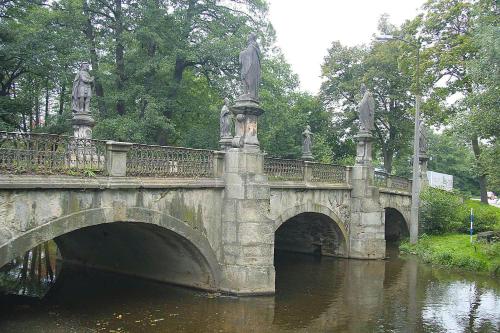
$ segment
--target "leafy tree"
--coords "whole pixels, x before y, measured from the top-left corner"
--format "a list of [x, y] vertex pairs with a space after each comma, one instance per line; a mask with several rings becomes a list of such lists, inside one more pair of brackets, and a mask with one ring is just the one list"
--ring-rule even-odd
[[[381, 149], [385, 170], [390, 173], [393, 168], [393, 161], [395, 157], [403, 158], [408, 152], [408, 147], [412, 134], [412, 118], [410, 112], [414, 101], [408, 91], [411, 86], [411, 78], [403, 74], [399, 66], [400, 46], [398, 42], [384, 43], [374, 43], [370, 48], [360, 47], [345, 47], [338, 42], [334, 42], [328, 52], [325, 62], [322, 66], [322, 75], [324, 79], [321, 89], [321, 98], [326, 107], [333, 110], [335, 125], [339, 132], [344, 132], [346, 137], [351, 137], [356, 134], [358, 121], [357, 106], [361, 98], [359, 93], [361, 84], [365, 83], [368, 89], [372, 91], [376, 104], [375, 118], [376, 118], [374, 135], [377, 146]], [[384, 23], [382, 18], [381, 26], [387, 26]]]
[[[496, 137], [498, 130], [497, 126], [488, 125], [497, 118], [496, 113], [497, 106], [493, 108], [490, 107], [498, 102], [498, 93], [490, 93], [498, 89], [498, 50], [493, 42], [493, 51], [485, 51], [485, 41], [496, 38], [491, 35], [491, 31], [498, 27], [498, 10], [496, 2], [484, 0], [472, 1], [444, 0], [429, 0], [424, 7], [424, 14], [415, 20], [421, 28], [422, 37], [426, 44], [426, 53], [425, 71], [427, 80], [435, 88], [435, 92], [431, 97], [436, 104], [450, 96], [459, 96], [459, 100], [450, 107], [442, 106], [448, 113], [444, 120], [444, 124], [452, 120], [456, 131], [460, 132], [470, 142], [476, 160], [481, 197], [481, 201], [487, 203], [487, 169], [481, 165], [482, 141]], [[493, 77], [490, 72], [486, 75], [479, 74], [486, 64], [492, 65]]]

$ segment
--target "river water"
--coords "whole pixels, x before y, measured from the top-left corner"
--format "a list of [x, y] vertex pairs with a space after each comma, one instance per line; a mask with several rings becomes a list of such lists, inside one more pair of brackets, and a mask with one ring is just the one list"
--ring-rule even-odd
[[414, 258], [399, 258], [394, 252], [388, 260], [365, 261], [311, 256], [279, 252], [275, 257], [276, 275], [276, 296], [238, 298], [208, 293], [102, 272], [64, 268], [48, 295], [41, 301], [15, 296], [0, 296], [0, 333], [84, 332], [313, 332], [500, 332], [500, 281], [484, 276], [455, 273], [420, 263]]

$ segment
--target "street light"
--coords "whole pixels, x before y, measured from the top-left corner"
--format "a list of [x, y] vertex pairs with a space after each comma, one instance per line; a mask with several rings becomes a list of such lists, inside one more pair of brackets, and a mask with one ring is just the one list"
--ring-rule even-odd
[[419, 73], [420, 51], [421, 46], [420, 43], [413, 43], [397, 36], [389, 35], [382, 35], [374, 38], [379, 41], [384, 41], [399, 40], [415, 48], [416, 50], [416, 65], [415, 82], [416, 86], [415, 99], [415, 113], [414, 136], [414, 147], [412, 185], [412, 192], [410, 234], [410, 241], [413, 245], [417, 242], [418, 238], [419, 210], [420, 182], [419, 157], [420, 115], [420, 106], [421, 102]]

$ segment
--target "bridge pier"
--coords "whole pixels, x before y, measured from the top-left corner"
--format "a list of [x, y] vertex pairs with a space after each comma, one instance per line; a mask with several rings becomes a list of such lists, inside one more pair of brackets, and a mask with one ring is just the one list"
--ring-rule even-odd
[[351, 213], [350, 246], [349, 257], [363, 259], [379, 259], [385, 257], [385, 226], [384, 221], [385, 217], [384, 210], [379, 201], [379, 189], [373, 183], [374, 170], [372, 164], [372, 139], [371, 134], [361, 132], [356, 138], [358, 141], [358, 149], [356, 163], [352, 169], [352, 175], [351, 182], [352, 186], [351, 199]]
[[241, 148], [232, 148], [227, 151], [225, 157], [225, 170], [224, 177], [225, 185], [222, 216], [222, 260], [221, 265], [223, 273], [220, 290], [239, 295], [266, 294], [273, 294], [275, 289], [274, 248], [274, 223], [267, 216], [270, 209], [270, 189], [268, 179], [263, 170], [263, 155], [260, 151]]

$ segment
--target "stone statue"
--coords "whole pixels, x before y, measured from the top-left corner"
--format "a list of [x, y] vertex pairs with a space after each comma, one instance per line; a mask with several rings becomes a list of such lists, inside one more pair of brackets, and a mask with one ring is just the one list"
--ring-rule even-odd
[[302, 158], [307, 160], [311, 160], [313, 159], [312, 154], [312, 137], [313, 133], [311, 132], [311, 128], [308, 124], [302, 134], [303, 138], [302, 153]]
[[423, 120], [420, 120], [419, 127], [419, 154], [424, 155], [428, 154], [427, 153], [427, 135], [425, 126]]
[[249, 98], [254, 100], [258, 100], [258, 89], [260, 84], [261, 78], [260, 55], [260, 49], [257, 43], [255, 34], [251, 33], [248, 38], [248, 47], [239, 54], [239, 61], [241, 69], [241, 76], [243, 87], [243, 94], [239, 99], [245, 99]]
[[90, 100], [92, 96], [91, 84], [93, 83], [94, 77], [90, 76], [89, 71], [89, 65], [87, 62], [83, 62], [80, 67], [80, 69], [75, 78], [73, 82], [72, 99], [72, 111], [75, 113], [90, 113]]
[[229, 103], [230, 103], [228, 98], [224, 98], [224, 104], [221, 110], [220, 117], [220, 137], [221, 139], [226, 138], [232, 138], [231, 129], [231, 113], [229, 107]]
[[374, 128], [374, 123], [375, 103], [372, 95], [367, 89], [364, 83], [361, 87], [361, 92], [363, 95], [362, 101], [360, 103], [358, 108], [360, 124], [360, 132], [371, 132]]

